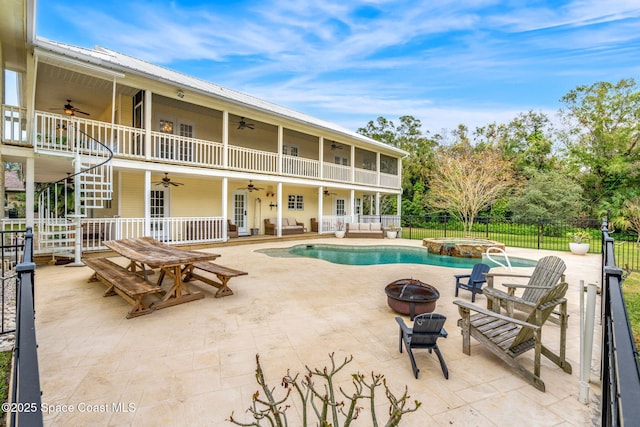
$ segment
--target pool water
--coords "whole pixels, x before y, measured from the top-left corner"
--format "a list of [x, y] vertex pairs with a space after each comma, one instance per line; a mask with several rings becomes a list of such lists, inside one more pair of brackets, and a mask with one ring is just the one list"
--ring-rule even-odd
[[[255, 251], [274, 257], [307, 257], [319, 259], [338, 264], [349, 265], [405, 264], [419, 264], [460, 268], [472, 268], [477, 262], [482, 262], [494, 267], [500, 266], [491, 261], [484, 254], [482, 260], [475, 258], [465, 258], [431, 254], [424, 248], [418, 248], [402, 246], [389, 246], [385, 245], [373, 246], [355, 246], [320, 244], [309, 244], [283, 248], [262, 249]], [[508, 257], [513, 267], [534, 267], [538, 261], [521, 258]], [[492, 254], [492, 258], [505, 264], [503, 256]]]

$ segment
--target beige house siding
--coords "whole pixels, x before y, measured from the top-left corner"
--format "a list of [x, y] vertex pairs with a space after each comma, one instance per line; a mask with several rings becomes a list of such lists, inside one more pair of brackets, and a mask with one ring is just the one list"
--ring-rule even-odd
[[[221, 207], [219, 202], [221, 198], [221, 181], [200, 181], [193, 179], [185, 179], [181, 178], [175, 178], [175, 182], [180, 182], [184, 184], [183, 186], [170, 188], [170, 211], [172, 217], [201, 217], [222, 216]], [[156, 181], [156, 177], [152, 177], [152, 181]]]
[[144, 217], [144, 175], [139, 173], [122, 172], [120, 176], [122, 180], [121, 187], [120, 211], [123, 218], [139, 218]]

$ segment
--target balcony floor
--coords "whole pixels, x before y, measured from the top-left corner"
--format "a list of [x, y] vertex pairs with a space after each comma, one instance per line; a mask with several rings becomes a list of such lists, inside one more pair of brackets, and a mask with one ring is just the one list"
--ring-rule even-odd
[[[45, 415], [45, 425], [56, 426], [158, 425], [223, 426], [232, 412], [238, 420], [251, 421], [245, 411], [258, 387], [255, 380], [255, 355], [259, 353], [267, 381], [280, 393], [280, 380], [287, 370], [304, 373], [304, 366], [323, 368], [329, 363], [328, 352], [335, 352], [339, 360], [351, 354], [355, 360], [344, 369], [339, 383], [351, 392], [350, 373], [383, 373], [392, 391], [399, 397], [406, 385], [412, 398], [423, 402], [418, 411], [404, 416], [402, 426], [598, 425], [595, 404], [579, 404], [579, 281], [596, 282], [599, 276], [600, 255], [577, 256], [559, 253], [566, 262], [570, 319], [566, 352], [574, 373], [569, 376], [543, 357], [541, 374], [548, 391], [542, 394], [472, 339], [471, 357], [463, 354], [454, 295], [454, 275], [464, 271], [459, 269], [418, 265], [343, 266], [306, 258], [271, 258], [254, 250], [259, 248], [284, 247], [316, 240], [288, 241], [247, 237], [231, 240], [241, 244], [221, 245], [207, 250], [222, 254], [219, 264], [250, 272], [229, 282], [235, 295], [214, 299], [214, 289], [194, 282], [190, 285], [206, 294], [204, 299], [156, 311], [149, 315], [127, 320], [128, 304], [118, 296], [103, 298], [104, 285], [86, 282], [92, 271], [87, 267], [38, 265], [36, 280], [36, 321], [43, 404], [70, 406], [74, 413], [53, 412]], [[398, 352], [398, 327], [383, 291], [389, 282], [406, 277], [418, 278], [439, 288], [441, 295], [436, 311], [447, 316], [448, 338], [438, 341], [449, 368], [450, 378], [445, 381], [434, 353], [415, 351], [420, 379], [414, 379], [408, 356]], [[421, 241], [364, 239], [339, 239], [328, 237], [326, 243], [366, 245], [385, 244], [420, 246]], [[560, 328], [547, 322], [542, 336], [549, 347], [556, 348]], [[508, 248], [509, 255], [538, 259], [550, 252]], [[592, 379], [597, 381], [599, 366], [599, 333], [596, 329]], [[386, 420], [386, 400], [381, 389], [377, 417]], [[108, 405], [109, 411], [100, 413], [81, 411], [86, 405]], [[290, 408], [289, 425], [299, 425], [297, 404]], [[135, 405], [135, 411], [119, 412], [112, 410], [112, 404]], [[472, 294], [463, 291], [459, 298], [470, 302]], [[601, 391], [592, 383], [591, 401]], [[485, 296], [479, 295], [475, 303], [485, 306]], [[366, 426], [369, 415], [366, 410], [360, 416]], [[533, 360], [531, 351], [520, 358]]]

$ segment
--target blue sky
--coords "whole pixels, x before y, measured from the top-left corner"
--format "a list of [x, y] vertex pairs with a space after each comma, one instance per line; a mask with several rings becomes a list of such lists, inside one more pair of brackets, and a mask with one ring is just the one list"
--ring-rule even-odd
[[455, 128], [461, 122], [472, 128], [494, 122], [508, 122], [519, 113], [532, 110], [554, 115], [561, 106], [559, 99], [575, 86], [638, 76], [640, 69], [640, 0], [495, 1], [487, 0], [433, 0], [423, 1], [349, 0], [175, 1], [137, 0], [117, 1], [37, 0], [37, 35], [83, 47], [102, 46], [189, 74], [343, 126], [354, 131], [380, 116], [396, 121], [398, 116], [411, 115], [422, 121], [423, 129], [433, 133]]

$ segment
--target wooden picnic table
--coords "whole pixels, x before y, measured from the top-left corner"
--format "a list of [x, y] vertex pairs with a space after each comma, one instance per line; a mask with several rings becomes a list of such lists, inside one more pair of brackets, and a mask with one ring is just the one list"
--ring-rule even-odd
[[147, 278], [147, 270], [145, 266], [161, 269], [157, 283], [157, 287], [161, 285], [166, 274], [173, 278], [173, 284], [160, 301], [150, 304], [153, 309], [162, 308], [204, 298], [204, 294], [198, 291], [192, 291], [184, 282], [185, 275], [189, 274], [194, 269], [194, 263], [213, 260], [221, 255], [197, 251], [189, 251], [168, 245], [150, 237], [105, 241], [104, 245], [130, 261], [128, 269], [135, 273], [139, 267], [146, 280]]

